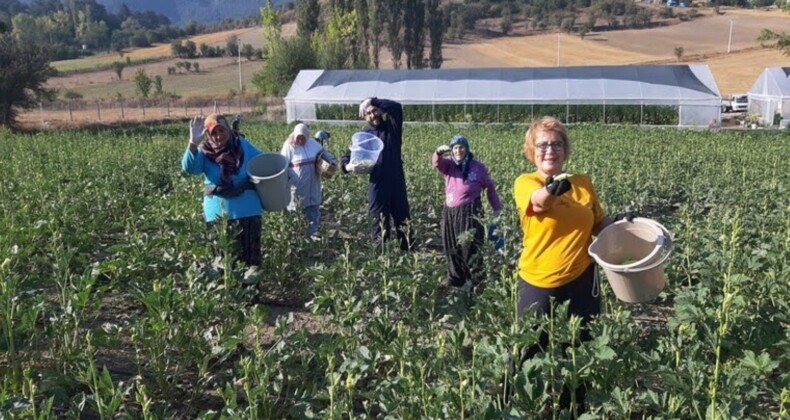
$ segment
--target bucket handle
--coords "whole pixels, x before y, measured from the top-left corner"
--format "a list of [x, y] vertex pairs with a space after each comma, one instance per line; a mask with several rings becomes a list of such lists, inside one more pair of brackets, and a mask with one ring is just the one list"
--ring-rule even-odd
[[673, 243], [672, 239], [671, 234], [663, 225], [655, 221], [650, 219], [645, 219], [658, 227], [664, 234], [663, 250], [664, 254], [659, 260], [652, 264], [646, 267], [640, 267], [638, 270], [628, 269], [623, 270], [623, 272], [638, 272], [647, 271], [659, 266], [660, 265], [665, 262], [671, 253], [673, 247]]

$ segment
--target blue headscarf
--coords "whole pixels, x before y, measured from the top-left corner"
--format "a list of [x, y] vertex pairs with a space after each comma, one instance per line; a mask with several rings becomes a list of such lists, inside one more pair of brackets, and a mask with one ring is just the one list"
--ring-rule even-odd
[[459, 134], [453, 137], [450, 143], [451, 148], [455, 145], [461, 145], [466, 149], [466, 153], [463, 159], [459, 161], [451, 154], [453, 162], [461, 169], [462, 173], [463, 180], [466, 181], [468, 176], [468, 173], [470, 165], [469, 164], [474, 157], [470, 151], [469, 144], [467, 138]]

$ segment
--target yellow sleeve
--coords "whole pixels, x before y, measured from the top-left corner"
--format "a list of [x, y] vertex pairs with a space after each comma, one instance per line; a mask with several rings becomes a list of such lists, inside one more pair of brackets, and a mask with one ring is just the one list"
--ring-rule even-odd
[[517, 178], [514, 183], [513, 193], [520, 219], [529, 214], [531, 214], [532, 209], [531, 202], [531, 195], [538, 189], [544, 187], [536, 174], [523, 174]]

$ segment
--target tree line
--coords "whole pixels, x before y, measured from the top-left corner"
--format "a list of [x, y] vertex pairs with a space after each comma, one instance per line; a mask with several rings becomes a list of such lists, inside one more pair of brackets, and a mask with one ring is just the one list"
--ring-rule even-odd
[[41, 45], [47, 45], [53, 60], [70, 59], [100, 51], [122, 52], [125, 48], [145, 47], [183, 37], [198, 34], [244, 27], [257, 26], [258, 16], [235, 19], [227, 19], [215, 24], [207, 25], [191, 21], [182, 28], [172, 24], [166, 16], [152, 11], [133, 11], [123, 2], [117, 13], [109, 13], [106, 7], [95, 0], [35, 0], [28, 5], [18, 0], [2, 0], [0, 4], [0, 28], [12, 33], [23, 42]]
[[439, 0], [330, 0], [322, 5], [318, 0], [296, 0], [294, 12], [298, 37], [282, 38], [282, 12], [274, 8], [269, 0], [266, 7], [261, 9], [264, 38], [266, 45], [264, 68], [254, 76], [253, 82], [263, 95], [283, 95], [300, 69], [311, 68], [344, 69], [380, 68], [386, 47], [394, 69], [440, 68], [443, 62], [442, 47], [445, 26], [444, 9]]

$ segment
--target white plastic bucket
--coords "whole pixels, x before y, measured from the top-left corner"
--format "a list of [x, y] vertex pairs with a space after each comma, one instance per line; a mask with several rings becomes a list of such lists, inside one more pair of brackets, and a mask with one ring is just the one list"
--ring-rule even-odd
[[349, 163], [357, 166], [357, 173], [369, 173], [373, 168], [378, 160], [379, 155], [383, 149], [384, 145], [382, 140], [373, 134], [365, 132], [357, 132], [352, 137], [352, 143], [350, 149], [350, 159]]
[[671, 233], [660, 223], [646, 218], [635, 218], [632, 222], [621, 220], [612, 224], [602, 231], [589, 247], [588, 252], [602, 268], [617, 298], [627, 303], [642, 303], [655, 299], [665, 286], [665, 277], [662, 265], [670, 255], [672, 247]]
[[263, 153], [250, 160], [247, 167], [247, 172], [251, 180], [254, 184], [264, 210], [269, 211], [278, 211], [286, 209], [290, 201], [290, 196], [288, 186], [288, 175], [286, 171], [289, 163], [286, 157], [278, 153]]

